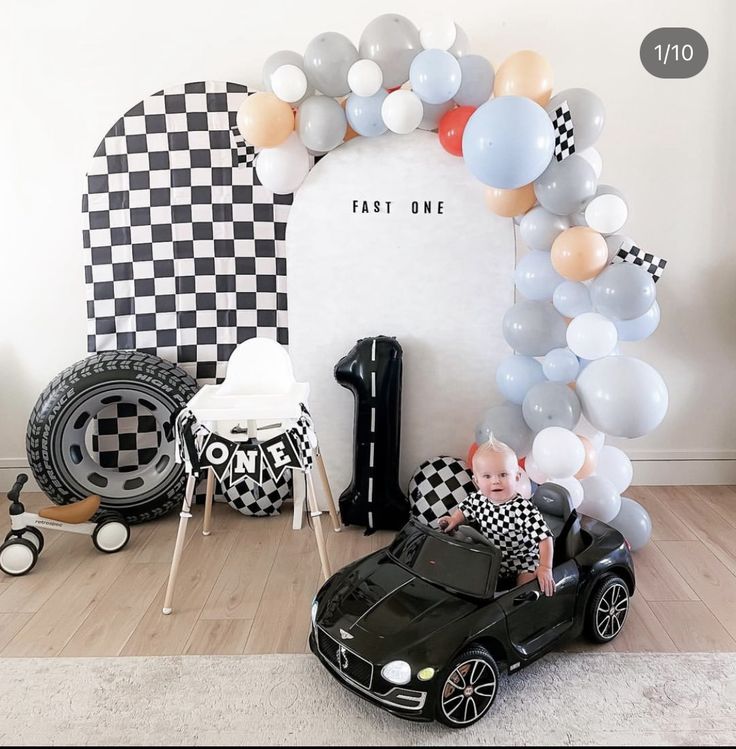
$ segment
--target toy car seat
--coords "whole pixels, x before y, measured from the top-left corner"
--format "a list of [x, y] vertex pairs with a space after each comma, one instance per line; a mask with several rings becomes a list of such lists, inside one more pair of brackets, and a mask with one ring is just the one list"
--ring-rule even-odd
[[554, 564], [562, 562], [572, 558], [582, 551], [584, 544], [581, 534], [579, 517], [573, 505], [568, 491], [563, 487], [549, 481], [540, 485], [533, 494], [531, 500], [540, 511], [555, 539], [554, 550]]

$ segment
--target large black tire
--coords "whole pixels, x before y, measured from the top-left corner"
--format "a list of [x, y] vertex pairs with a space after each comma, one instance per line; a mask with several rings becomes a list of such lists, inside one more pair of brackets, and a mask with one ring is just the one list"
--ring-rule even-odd
[[611, 641], [619, 634], [625, 622], [630, 604], [630, 597], [627, 584], [620, 576], [612, 573], [605, 575], [600, 579], [591, 595], [586, 613], [585, 624], [585, 633], [589, 640], [596, 643], [603, 644]]
[[[174, 421], [176, 415], [198, 390], [195, 381], [180, 368], [155, 356], [135, 351], [108, 351], [91, 356], [69, 367], [56, 376], [40, 396], [30, 417], [26, 437], [27, 456], [34, 476], [43, 491], [57, 504], [70, 504], [93, 493], [102, 497], [101, 509], [118, 511], [130, 525], [151, 520], [168, 513], [182, 498], [186, 479], [183, 466], [175, 462]], [[161, 436], [156, 454], [145, 464], [132, 471], [121, 471], [115, 468], [102, 468], [89, 451], [85, 438], [90, 422], [103, 409], [120, 402], [143, 407], [154, 416]]]

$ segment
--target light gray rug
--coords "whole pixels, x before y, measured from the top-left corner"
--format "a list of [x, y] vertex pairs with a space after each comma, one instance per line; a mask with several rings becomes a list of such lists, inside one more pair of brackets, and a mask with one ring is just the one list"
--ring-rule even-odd
[[500, 692], [490, 713], [475, 726], [457, 732], [436, 724], [415, 724], [393, 717], [347, 692], [324, 671], [312, 656], [306, 655], [0, 659], [0, 744], [7, 745], [373, 745], [646, 745], [669, 744], [727, 745], [736, 743], [736, 654], [560, 654], [550, 655], [513, 677], [502, 677]]

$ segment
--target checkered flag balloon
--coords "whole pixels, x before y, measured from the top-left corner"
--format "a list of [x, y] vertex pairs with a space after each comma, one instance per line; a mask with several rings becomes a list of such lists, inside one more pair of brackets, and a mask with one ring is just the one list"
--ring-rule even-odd
[[558, 162], [562, 161], [575, 152], [573, 125], [572, 119], [568, 103], [565, 99], [555, 110], [552, 120], [555, 132], [555, 140], [554, 155]]
[[640, 266], [652, 275], [655, 283], [661, 278], [667, 263], [665, 259], [659, 257], [651, 253], [643, 251], [635, 245], [628, 245], [623, 242], [612, 262], [628, 262]]
[[234, 509], [245, 515], [258, 516], [276, 515], [283, 501], [291, 495], [291, 472], [287, 470], [277, 482], [270, 478], [266, 479], [263, 484], [259, 485], [247, 478], [235, 485], [224, 489], [223, 495], [227, 503]]
[[422, 523], [437, 528], [439, 518], [449, 513], [475, 489], [471, 476], [464, 461], [449, 456], [438, 456], [423, 462], [416, 471], [409, 482], [409, 501], [412, 514]]

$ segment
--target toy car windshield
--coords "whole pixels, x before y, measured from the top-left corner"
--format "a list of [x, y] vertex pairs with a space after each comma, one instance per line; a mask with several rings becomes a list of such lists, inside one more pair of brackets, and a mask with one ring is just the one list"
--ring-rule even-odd
[[429, 528], [412, 520], [399, 533], [389, 548], [389, 554], [394, 560], [417, 576], [434, 584], [462, 593], [477, 597], [491, 597], [494, 593], [500, 560], [500, 553], [494, 546], [475, 543], [458, 535], [454, 537]]

